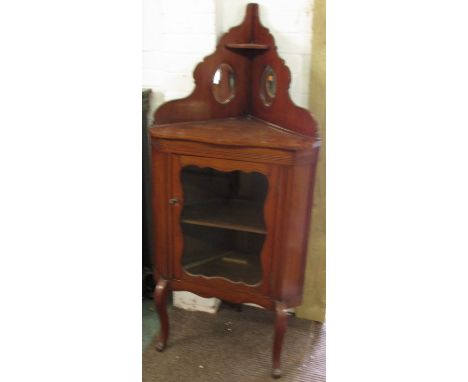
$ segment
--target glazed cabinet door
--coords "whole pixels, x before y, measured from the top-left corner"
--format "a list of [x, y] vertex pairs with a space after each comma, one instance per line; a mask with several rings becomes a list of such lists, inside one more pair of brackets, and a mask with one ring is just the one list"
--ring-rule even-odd
[[171, 174], [171, 196], [168, 201], [171, 218], [174, 278], [205, 285], [214, 288], [235, 288], [240, 291], [260, 293], [268, 296], [271, 281], [270, 274], [273, 246], [275, 214], [277, 199], [277, 166], [267, 164], [190, 156], [174, 155], [172, 159]]

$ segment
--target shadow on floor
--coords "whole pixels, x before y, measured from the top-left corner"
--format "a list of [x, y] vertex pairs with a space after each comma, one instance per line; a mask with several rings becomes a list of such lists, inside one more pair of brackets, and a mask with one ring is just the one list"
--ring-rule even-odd
[[142, 304], [142, 344], [143, 352], [150, 345], [153, 339], [159, 330], [159, 321], [156, 313], [154, 304], [153, 300], [147, 299], [144, 298]]

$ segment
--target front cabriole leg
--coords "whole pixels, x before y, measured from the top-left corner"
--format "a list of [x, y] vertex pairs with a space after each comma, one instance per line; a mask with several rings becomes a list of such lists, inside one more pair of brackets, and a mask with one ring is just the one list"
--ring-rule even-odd
[[275, 309], [275, 328], [273, 348], [273, 365], [272, 378], [278, 378], [281, 376], [280, 361], [281, 352], [283, 343], [284, 335], [286, 331], [288, 314], [287, 313], [286, 306], [281, 302], [276, 302]]
[[167, 297], [169, 288], [168, 287], [168, 281], [162, 278], [160, 278], [156, 286], [154, 293], [154, 299], [161, 326], [158, 340], [156, 344], [156, 350], [163, 351], [166, 346], [167, 341], [169, 333], [169, 326], [167, 310]]

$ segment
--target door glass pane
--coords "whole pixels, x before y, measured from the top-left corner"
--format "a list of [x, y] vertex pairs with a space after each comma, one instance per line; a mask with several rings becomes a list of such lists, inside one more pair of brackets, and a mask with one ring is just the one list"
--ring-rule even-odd
[[187, 166], [182, 169], [181, 176], [184, 195], [184, 204], [181, 216], [181, 223], [184, 240], [182, 260], [182, 265], [185, 271], [191, 274], [209, 277], [221, 277], [236, 282], [241, 282], [251, 285], [259, 283], [262, 279], [261, 252], [265, 240], [266, 232], [263, 213], [264, 204], [268, 189], [268, 181], [264, 175], [256, 172], [246, 173], [241, 171], [223, 172], [208, 168], [200, 168], [196, 166]]

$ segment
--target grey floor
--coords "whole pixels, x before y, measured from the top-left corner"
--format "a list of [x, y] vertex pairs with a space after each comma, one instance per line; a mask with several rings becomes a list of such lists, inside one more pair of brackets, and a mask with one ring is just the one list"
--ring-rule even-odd
[[[154, 349], [155, 338], [159, 329], [159, 324], [152, 300], [143, 300], [143, 382], [155, 382], [159, 381], [172, 382], [203, 382], [220, 381], [227, 382], [248, 381], [257, 382], [274, 380], [270, 377], [271, 367], [271, 350], [274, 318], [272, 312], [252, 307], [243, 307], [241, 312], [223, 304], [219, 312], [213, 315], [200, 312], [190, 312], [175, 308], [169, 307], [170, 335], [167, 347], [161, 354]], [[279, 382], [325, 382], [325, 325], [291, 316], [288, 320], [288, 325], [282, 355], [282, 362], [283, 375]]]

